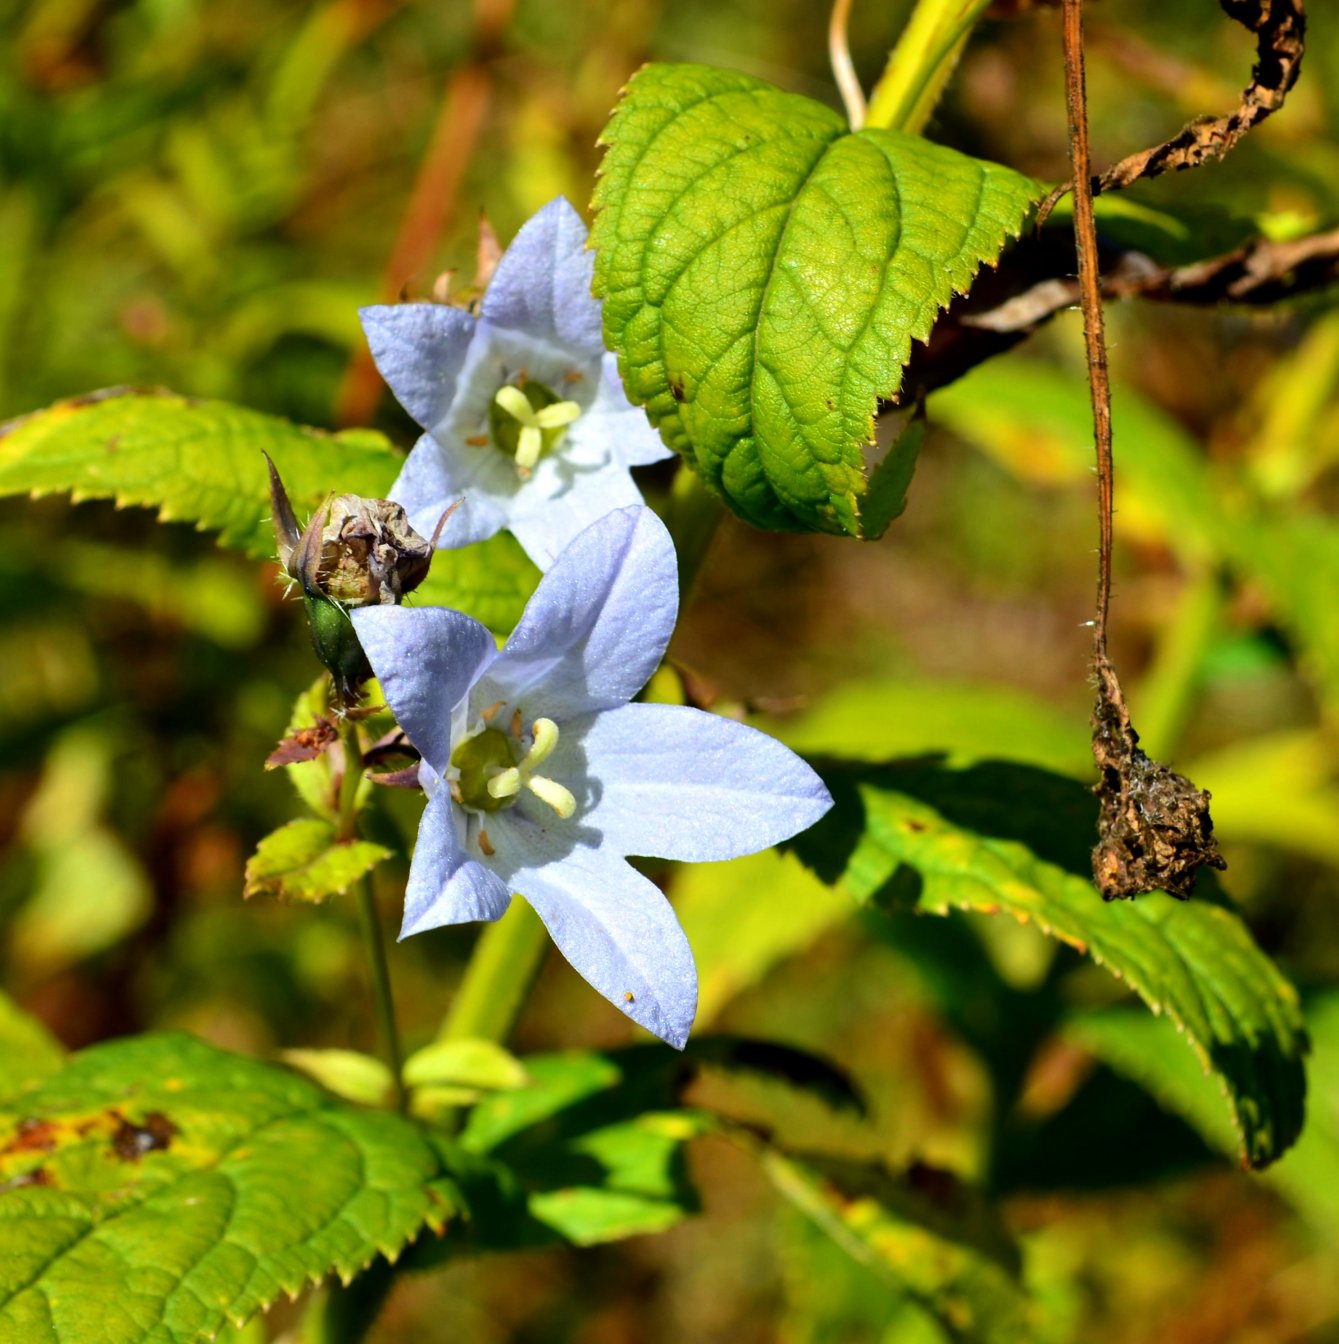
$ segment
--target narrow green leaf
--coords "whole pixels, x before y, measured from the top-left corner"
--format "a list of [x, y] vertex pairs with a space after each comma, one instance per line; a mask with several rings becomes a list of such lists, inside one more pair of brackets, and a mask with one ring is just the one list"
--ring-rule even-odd
[[81, 1052], [58, 1074], [9, 1096], [0, 1115], [5, 1137], [0, 1168], [0, 1339], [32, 1344], [191, 1344], [334, 1272], [346, 1280], [381, 1254], [393, 1259], [424, 1226], [440, 1230], [460, 1212], [460, 1200], [440, 1149], [400, 1116], [353, 1109], [289, 1070], [244, 1059], [182, 1035], [126, 1039]]
[[835, 111], [748, 76], [699, 66], [651, 65], [633, 78], [605, 134], [606, 153], [595, 201], [596, 291], [603, 297], [606, 341], [617, 351], [628, 396], [645, 407], [666, 440], [741, 517], [762, 527], [875, 536], [894, 511], [883, 490], [870, 501], [866, 456], [878, 403], [897, 394], [912, 341], [926, 339], [938, 313], [1019, 231], [1042, 187], [1017, 173], [911, 136], [879, 128], [851, 134]]
[[265, 895], [295, 901], [318, 902], [347, 891], [352, 884], [392, 854], [389, 849], [364, 839], [337, 841], [335, 829], [329, 822], [314, 817], [293, 820], [263, 839], [246, 866], [244, 896]]
[[384, 497], [394, 481], [401, 459], [382, 435], [363, 430], [330, 435], [224, 402], [192, 400], [166, 392], [113, 389], [63, 402], [0, 427], [0, 495], [68, 492], [79, 499], [114, 499], [118, 504], [156, 507], [162, 520], [188, 522], [220, 533], [220, 541], [262, 559], [274, 555], [267, 476], [262, 452], [268, 452], [279, 470], [299, 517], [307, 517], [332, 492]]
[[756, 1143], [752, 1147], [776, 1189], [854, 1257], [894, 1286], [903, 1290], [949, 1327], [953, 1339], [991, 1344], [1033, 1344], [1044, 1336], [1037, 1307], [1029, 1301], [1020, 1281], [1018, 1253], [984, 1203], [948, 1175], [922, 1172], [918, 1181], [897, 1179], [881, 1168], [819, 1158], [799, 1158]]
[[338, 1097], [357, 1104], [376, 1107], [386, 1105], [391, 1097], [393, 1080], [390, 1069], [383, 1061], [357, 1051], [331, 1048], [319, 1049], [295, 1048], [281, 1051], [282, 1062], [312, 1078]]
[[481, 1092], [512, 1089], [524, 1086], [530, 1080], [525, 1068], [516, 1057], [495, 1042], [476, 1038], [457, 1038], [435, 1041], [416, 1052], [404, 1062], [404, 1081], [411, 1087], [440, 1085], [473, 1089]]
[[840, 881], [857, 899], [900, 910], [942, 914], [953, 908], [1009, 914], [1085, 952], [1130, 986], [1156, 1013], [1165, 1012], [1227, 1092], [1244, 1164], [1260, 1168], [1277, 1159], [1299, 1136], [1303, 1118], [1307, 1040], [1296, 992], [1254, 942], [1237, 914], [1202, 896], [1185, 904], [1157, 892], [1130, 902], [1103, 903], [1090, 882], [1088, 849], [1095, 822], [1096, 803], [1081, 784], [1026, 767], [993, 763], [957, 770], [923, 760], [877, 765], [819, 766], [837, 802], [832, 813], [795, 843], [796, 852], [827, 881]]

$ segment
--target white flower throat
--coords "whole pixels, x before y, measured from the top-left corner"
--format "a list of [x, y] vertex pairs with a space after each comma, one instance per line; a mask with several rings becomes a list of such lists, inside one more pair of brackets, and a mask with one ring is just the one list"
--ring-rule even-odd
[[516, 709], [506, 730], [491, 724], [501, 706], [500, 702], [482, 714], [479, 728], [456, 747], [451, 756], [451, 770], [448, 777], [452, 798], [460, 805], [475, 812], [492, 813], [514, 805], [526, 790], [542, 801], [562, 820], [570, 819], [576, 811], [576, 798], [564, 785], [538, 772], [538, 768], [551, 756], [558, 743], [561, 730], [551, 719], [537, 718], [531, 726], [529, 746], [525, 744], [521, 711]]

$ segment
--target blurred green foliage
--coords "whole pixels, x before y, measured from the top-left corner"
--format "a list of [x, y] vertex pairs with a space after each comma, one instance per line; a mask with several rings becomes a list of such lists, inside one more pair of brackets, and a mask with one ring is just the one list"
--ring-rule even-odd
[[[1110, 312], [1119, 492], [1115, 651], [1146, 744], [1211, 789], [1233, 895], [1265, 948], [1301, 987], [1314, 1042], [1308, 1127], [1299, 1148], [1262, 1179], [1230, 1170], [1228, 1112], [1166, 1021], [1123, 1015], [1111, 978], [1027, 928], [981, 914], [939, 920], [858, 908], [786, 854], [669, 875], [703, 974], [702, 1025], [780, 1039], [840, 1061], [868, 1093], [864, 1119], [738, 1076], [701, 1076], [690, 1095], [805, 1148], [943, 1183], [942, 1170], [998, 1196], [1027, 1287], [1058, 1334], [1093, 1341], [1339, 1339], [1334, 1152], [1339, 1140], [1339, 825], [1339, 526], [1339, 327], [1327, 294], [1282, 312], [1128, 306]], [[202, 0], [35, 0], [0, 7], [0, 420], [109, 384], [164, 386], [337, 430], [368, 419], [404, 448], [415, 431], [359, 364], [358, 304], [429, 292], [440, 270], [472, 271], [476, 213], [484, 208], [503, 238], [556, 192], [589, 199], [599, 133], [625, 79], [646, 59], [720, 63], [835, 105], [823, 51], [824, 8], [804, 0], [637, 0], [204, 4]], [[184, 1027], [217, 1044], [263, 1055], [289, 1047], [374, 1048], [353, 910], [336, 897], [318, 911], [241, 897], [246, 857], [296, 810], [291, 783], [260, 768], [314, 672], [301, 619], [273, 573], [137, 511], [53, 498], [0, 504], [0, 906], [4, 984], [69, 1047], [152, 1027]], [[1084, 675], [1094, 533], [1078, 320], [1069, 317], [935, 397], [907, 512], [876, 548], [722, 526], [673, 649], [694, 692], [746, 710], [804, 751], [879, 759], [943, 751], [954, 768], [994, 758], [1087, 778]], [[580, 1252], [548, 1245], [516, 1257], [464, 1258], [398, 1283], [372, 1340], [939, 1341], [947, 1328], [813, 1215], [787, 1206], [737, 1141], [717, 1135], [680, 1147], [695, 1114], [668, 1105], [661, 1166], [626, 1170], [628, 1208], [673, 1231]], [[1247, 220], [1283, 235], [1339, 223], [1339, 23], [1316, 6], [1303, 79], [1286, 107], [1219, 166], [1140, 186], [1130, 200], [1197, 218], [1184, 257], [1229, 247]], [[1249, 40], [1199, 0], [1107, 0], [1090, 12], [1089, 79], [1098, 160], [1155, 142], [1193, 115], [1230, 106], [1250, 67]], [[1043, 8], [982, 25], [929, 133], [1045, 180], [1066, 175], [1057, 17]], [[554, 959], [514, 1042], [518, 1050], [624, 1044], [626, 1025]], [[458, 928], [395, 949], [396, 994], [412, 1048], [431, 1040], [475, 935]], [[856, 4], [852, 44], [868, 86], [908, 7]], [[629, 1118], [615, 1110], [570, 1142], [618, 1171]], [[0, 1029], [0, 1048], [35, 1073], [60, 1067], [52, 1045], [22, 1026]], [[389, 846], [413, 836], [414, 801], [386, 791], [376, 819]], [[705, 1215], [682, 1222], [666, 1197], [688, 1163]], [[619, 1213], [599, 1190], [577, 1212], [596, 1220]], [[570, 1066], [598, 1083], [612, 1066], [598, 1053]], [[388, 908], [403, 870], [378, 869]], [[283, 1312], [246, 1338], [279, 1337]]]

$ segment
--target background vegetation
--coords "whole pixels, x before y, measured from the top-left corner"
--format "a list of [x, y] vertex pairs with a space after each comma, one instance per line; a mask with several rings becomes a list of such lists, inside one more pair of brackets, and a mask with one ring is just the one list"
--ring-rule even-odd
[[[1109, 976], [1009, 920], [885, 918], [810, 880], [792, 859], [747, 860], [755, 902], [718, 868], [683, 872], [672, 884], [705, 987], [699, 1025], [782, 1038], [836, 1059], [862, 1082], [871, 1114], [862, 1121], [735, 1084], [729, 1103], [797, 1143], [956, 1173], [998, 1193], [1036, 1289], [1078, 1338], [1095, 1341], [1339, 1340], [1339, 785], [1337, 778], [1339, 534], [1339, 316], [1322, 296], [1275, 312], [1120, 305], [1110, 310], [1119, 507], [1114, 652], [1148, 748], [1211, 790], [1232, 893], [1264, 947], [1302, 989], [1314, 1040], [1307, 1135], [1263, 1178], [1235, 1171], [1220, 1117], [1199, 1117], [1161, 1058], [1165, 1024], [1137, 1051], [1088, 1012], [1119, 994]], [[825, 8], [808, 0], [326, 2], [35, 0], [0, 12], [0, 419], [109, 384], [162, 385], [330, 426], [376, 423], [407, 447], [415, 434], [367, 363], [356, 319], [359, 303], [428, 294], [441, 270], [471, 271], [480, 209], [504, 238], [555, 193], [588, 202], [601, 129], [626, 77], [645, 60], [693, 60], [737, 68], [835, 105], [824, 49]], [[275, 574], [145, 513], [53, 498], [0, 503], [0, 954], [7, 991], [72, 1047], [151, 1027], [178, 1027], [253, 1055], [302, 1044], [374, 1048], [353, 909], [241, 901], [242, 869], [257, 840], [294, 813], [287, 780], [260, 768], [314, 670], [298, 606], [285, 602]], [[671, 652], [698, 697], [750, 712], [799, 749], [890, 756], [932, 751], [1042, 765], [1088, 779], [1086, 661], [1094, 544], [1088, 413], [1076, 314], [937, 395], [908, 510], [878, 545], [760, 533], [728, 520], [716, 536]], [[709, 1137], [690, 1152], [704, 1212], [654, 1239], [456, 1261], [440, 1273], [400, 1279], [373, 1341], [910, 1341], [940, 1337], [898, 1290], [791, 1209], [739, 1148]], [[1187, 257], [1223, 249], [1256, 227], [1281, 238], [1339, 223], [1339, 24], [1318, 6], [1301, 83], [1285, 108], [1219, 166], [1138, 187], [1130, 199], [1185, 220]], [[1106, 163], [1234, 100], [1251, 64], [1251, 40], [1201, 0], [1102, 0], [1089, 14], [1089, 81], [1097, 161]], [[1067, 176], [1057, 15], [1027, 6], [978, 29], [930, 135], [1049, 181]], [[514, 1043], [521, 1050], [627, 1042], [629, 1026], [552, 955]], [[395, 948], [396, 995], [411, 1045], [432, 1036], [476, 934], [463, 927]], [[904, 5], [856, 4], [852, 45], [868, 86], [901, 25]], [[412, 805], [388, 817], [412, 834]]]

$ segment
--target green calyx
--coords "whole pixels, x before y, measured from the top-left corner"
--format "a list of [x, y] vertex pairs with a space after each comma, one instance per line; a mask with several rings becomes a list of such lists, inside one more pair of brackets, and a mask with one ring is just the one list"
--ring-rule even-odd
[[495, 812], [515, 801], [514, 796], [496, 796], [488, 790], [490, 781], [516, 766], [520, 758], [518, 744], [504, 732], [495, 728], [486, 728], [481, 732], [461, 743], [452, 754], [451, 763], [460, 773], [456, 785], [459, 801], [466, 807], [489, 813]]
[[304, 593], [313, 645], [319, 659], [332, 676], [339, 699], [348, 703], [357, 699], [357, 687], [372, 677], [372, 670], [346, 610], [330, 599], [316, 594]]

